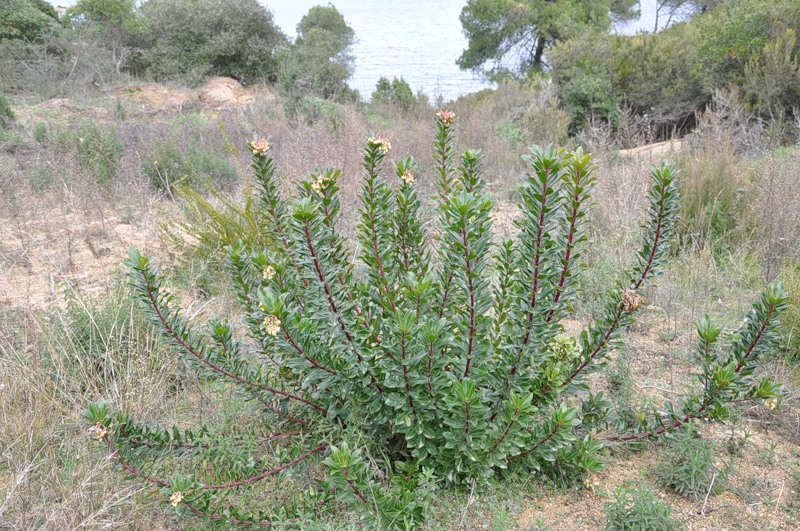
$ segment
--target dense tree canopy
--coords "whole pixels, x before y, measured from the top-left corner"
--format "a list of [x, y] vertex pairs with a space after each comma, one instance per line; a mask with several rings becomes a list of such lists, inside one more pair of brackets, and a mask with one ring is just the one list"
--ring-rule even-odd
[[209, 76], [218, 75], [233, 77], [243, 83], [252, 83], [262, 80], [274, 80], [277, 73], [276, 49], [286, 43], [286, 37], [276, 25], [272, 13], [256, 0], [150, 0], [141, 5], [140, 12], [148, 24], [147, 36], [138, 69], [159, 80], [178, 79], [191, 84], [199, 83]]
[[287, 96], [289, 107], [296, 107], [307, 95], [334, 101], [351, 98], [354, 94], [345, 83], [353, 73], [354, 63], [351, 48], [354, 42], [355, 34], [342, 15], [332, 4], [326, 6], [315, 6], [303, 17], [297, 26], [297, 38], [291, 46], [284, 49], [279, 55], [280, 67], [279, 83], [282, 91]]
[[67, 16], [74, 28], [90, 38], [111, 52], [117, 75], [121, 73], [123, 67], [127, 66], [131, 51], [135, 44], [135, 39], [143, 33], [146, 27], [145, 21], [136, 12], [135, 0], [79, 0], [75, 6], [67, 11]]
[[647, 121], [658, 130], [661, 137], [692, 129], [696, 112], [711, 103], [717, 90], [724, 89], [739, 95], [751, 112], [770, 119], [782, 111], [790, 114], [800, 107], [800, 43], [797, 38], [800, 27], [800, 3], [795, 0], [724, 0], [700, 15], [655, 34], [613, 35], [600, 31], [586, 34], [557, 44], [549, 53], [551, 73], [558, 86], [564, 107], [574, 118], [574, 127], [581, 127], [591, 119], [613, 120], [621, 105], [640, 116], [647, 115]]
[[487, 74], [491, 77], [501, 77], [506, 74], [523, 74], [532, 69], [539, 70], [543, 67], [545, 50], [556, 42], [576, 36], [589, 29], [607, 29], [614, 20], [623, 20], [638, 16], [637, 0], [469, 0], [463, 9], [460, 18], [469, 45], [456, 62], [462, 68]]
[[41, 41], [47, 33], [58, 27], [58, 17], [52, 6], [43, 0], [0, 0], [0, 41], [5, 40], [19, 39], [31, 42]]

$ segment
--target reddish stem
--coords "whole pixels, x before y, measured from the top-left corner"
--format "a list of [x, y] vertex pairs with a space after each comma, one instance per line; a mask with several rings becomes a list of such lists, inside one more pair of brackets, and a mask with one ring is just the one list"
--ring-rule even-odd
[[[292, 461], [278, 467], [266, 471], [260, 474], [241, 480], [225, 483], [213, 485], [204, 485], [200, 490], [219, 490], [247, 485], [259, 481], [276, 474], [290, 467], [303, 461], [307, 458], [323, 450], [327, 447], [327, 443], [322, 443], [315, 448], [303, 454]], [[133, 475], [153, 484], [165, 487], [170, 486], [167, 481], [148, 476], [128, 463], [122, 460], [112, 441], [106, 436], [105, 441], [114, 456], [121, 465]]]
[[234, 374], [227, 370], [212, 363], [198, 353], [185, 341], [175, 331], [163, 315], [159, 306], [152, 292], [152, 287], [148, 281], [146, 284], [148, 297], [152, 306], [156, 312], [158, 318], [161, 324], [173, 339], [178, 342], [180, 346], [201, 362], [213, 370], [243, 384], [253, 387], [298, 401], [308, 405], [327, 415], [327, 409], [311, 401], [290, 393], [278, 390], [257, 382], [253, 382]]

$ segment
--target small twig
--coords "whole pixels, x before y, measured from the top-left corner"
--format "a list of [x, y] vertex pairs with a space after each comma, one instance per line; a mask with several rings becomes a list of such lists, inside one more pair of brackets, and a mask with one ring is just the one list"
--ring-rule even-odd
[[771, 512], [770, 522], [771, 524], [773, 520], [775, 515], [775, 510], [780, 506], [780, 502], [782, 498], [784, 490], [785, 484], [785, 480], [783, 480], [781, 484], [781, 487], [778, 496], [774, 501], [775, 501], [775, 506], [774, 506], [772, 511]]
[[700, 512], [701, 516], [705, 516], [706, 512], [706, 508], [708, 499], [713, 487], [716, 477], [716, 472], [714, 472], [712, 476], [712, 480], [709, 487], [704, 500], [703, 506]]
[[679, 392], [672, 390], [670, 390], [655, 386], [651, 385], [649, 386], [642, 386], [635, 384], [633, 385], [638, 389], [642, 390], [643, 389], [654, 389], [662, 392], [676, 395], [680, 394]]
[[711, 508], [706, 511], [704, 515], [708, 515], [724, 508], [731, 507], [731, 505], [729, 504], [725, 504], [717, 506]]
[[474, 498], [473, 497], [476, 482], [477, 481], [473, 480], [471, 486], [470, 493], [461, 516], [460, 523], [459, 521], [458, 529], [466, 529], [464, 522], [465, 522], [466, 516], [470, 506], [473, 502]]

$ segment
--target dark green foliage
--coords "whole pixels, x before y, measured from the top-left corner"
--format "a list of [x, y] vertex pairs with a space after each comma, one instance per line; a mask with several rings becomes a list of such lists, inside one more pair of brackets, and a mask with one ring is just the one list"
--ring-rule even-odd
[[760, 116], [774, 118], [782, 112], [791, 113], [800, 100], [798, 55], [800, 46], [795, 36], [800, 29], [800, 5], [792, 0], [726, 0], [694, 17], [658, 33], [627, 36], [588, 32], [556, 45], [548, 56], [554, 77], [561, 89], [565, 107], [575, 119], [575, 124], [581, 126], [588, 115], [611, 116], [614, 105], [624, 105], [639, 116], [646, 115], [661, 139], [694, 126], [694, 112], [705, 109], [719, 88], [734, 87]]
[[128, 67], [131, 56], [141, 43], [140, 38], [146, 28], [146, 22], [137, 13], [135, 0], [79, 0], [76, 5], [69, 9], [66, 14], [72, 25], [83, 38], [90, 39], [106, 49], [110, 53], [117, 75], [120, 75], [123, 69]]
[[376, 84], [376, 88], [372, 95], [372, 102], [395, 105], [403, 110], [408, 110], [415, 106], [418, 102], [411, 89], [409, 84], [402, 78], [395, 78], [390, 82], [386, 77], [381, 77]]
[[7, 39], [37, 42], [43, 41], [48, 34], [59, 27], [58, 17], [52, 5], [43, 0], [4, 0], [0, 5], [0, 42]]
[[655, 493], [653, 487], [642, 480], [638, 481], [627, 481], [614, 491], [614, 500], [605, 504], [606, 520], [606, 531], [669, 531], [681, 529], [682, 524], [672, 518], [672, 509], [665, 503], [661, 501]]
[[727, 481], [728, 466], [717, 466], [718, 449], [716, 445], [711, 441], [702, 437], [698, 432], [696, 427], [690, 423], [686, 429], [678, 430], [669, 448], [663, 452], [655, 472], [659, 480], [663, 485], [672, 489], [682, 496], [696, 500], [701, 499], [709, 493], [714, 494], [723, 489]]
[[286, 43], [286, 37], [275, 24], [272, 13], [255, 0], [148, 0], [138, 9], [147, 26], [143, 39], [141, 55], [136, 59], [135, 70], [159, 80], [174, 80], [197, 85], [210, 76], [226, 76], [234, 78], [245, 84], [276, 80], [278, 68], [275, 51]]
[[[516, 239], [495, 243], [492, 233], [492, 199], [485, 191], [481, 151], [454, 152], [454, 113], [437, 113], [433, 152], [436, 187], [435, 229], [421, 219], [415, 160], [402, 158], [386, 168], [390, 144], [386, 138], [370, 137], [363, 152], [361, 200], [356, 242], [349, 246], [338, 231], [341, 170], [323, 167], [298, 182], [292, 199], [282, 194], [267, 140], [252, 142], [253, 168], [260, 191], [260, 223], [273, 246], [249, 249], [241, 243], [228, 248], [228, 273], [244, 315], [247, 344], [234, 339], [234, 324], [213, 321], [202, 331], [185, 318], [149, 260], [133, 250], [127, 263], [134, 288], [169, 349], [181, 354], [204, 381], [237, 394], [244, 419], [236, 430], [211, 436], [187, 452], [181, 430], [143, 426], [101, 404], [92, 404], [85, 417], [125, 470], [164, 488], [176, 506], [212, 521], [241, 524], [294, 522], [334, 498], [349, 504], [369, 529], [421, 527], [432, 487], [469, 484], [510, 472], [536, 475], [572, 487], [602, 467], [599, 454], [606, 441], [645, 441], [696, 420], [725, 419], [729, 402], [764, 399], [777, 401], [782, 389], [753, 375], [759, 355], [774, 341], [778, 314], [785, 308], [786, 295], [781, 286], [771, 286], [761, 296], [729, 349], [709, 349], [720, 333], [704, 320], [697, 326], [704, 388], [618, 434], [613, 432], [612, 404], [601, 394], [589, 391], [587, 376], [603, 369], [608, 353], [620, 347], [623, 330], [632, 324], [643, 299], [638, 295], [667, 259], [679, 203], [677, 172], [671, 164], [652, 169], [641, 246], [631, 267], [621, 273], [597, 319], [576, 338], [565, 337], [563, 322], [571, 313], [587, 237], [588, 207], [595, 183], [592, 159], [583, 153], [532, 146], [519, 193], [521, 212]], [[254, 500], [238, 495], [242, 487], [273, 477], [281, 484], [262, 489], [271, 500]], [[294, 491], [292, 478], [315, 462], [324, 465], [327, 479], [317, 482], [318, 472], [302, 476], [306, 486]], [[225, 457], [212, 450], [245, 439], [238, 448]], [[207, 466], [205, 447], [216, 458]]]
[[773, 118], [779, 117], [781, 112], [788, 110], [793, 110], [800, 106], [800, 47], [797, 42], [797, 33], [800, 29], [788, 28], [784, 33], [766, 43], [759, 57], [752, 58], [747, 64], [745, 70], [745, 90], [750, 104], [759, 114]]
[[714, 8], [705, 16], [697, 18], [693, 23], [696, 52], [695, 73], [700, 80], [705, 93], [711, 93], [715, 89], [728, 83], [743, 84], [746, 64], [760, 53], [766, 43], [773, 38], [778, 37], [785, 29], [799, 23], [800, 9], [793, 0], [727, 0]]
[[587, 117], [614, 122], [622, 105], [626, 105], [634, 114], [645, 115], [661, 135], [670, 133], [675, 123], [682, 124], [693, 117], [694, 111], [709, 98], [703, 95], [699, 83], [692, 74], [693, 50], [687, 24], [679, 24], [655, 35], [643, 34], [632, 36], [609, 35], [605, 33], [588, 33], [555, 46], [550, 55], [554, 79], [560, 88], [565, 109], [573, 116], [573, 127], [586, 125]]
[[[606, 30], [611, 26], [612, 18], [621, 19], [630, 18], [639, 12], [633, 9], [638, 3], [634, 0], [535, 0], [528, 2], [518, 2], [511, 0], [469, 0], [461, 12], [460, 19], [469, 45], [457, 61], [460, 68], [483, 72], [494, 78], [504, 77], [509, 74], [526, 76], [529, 70], [541, 70], [546, 49], [558, 42], [594, 29]], [[508, 61], [514, 61], [509, 68]]]
[[572, 128], [582, 128], [599, 120], [609, 122], [614, 122], [618, 115], [621, 98], [613, 96], [611, 80], [607, 76], [581, 73], [563, 84], [561, 90], [564, 108], [573, 118]]

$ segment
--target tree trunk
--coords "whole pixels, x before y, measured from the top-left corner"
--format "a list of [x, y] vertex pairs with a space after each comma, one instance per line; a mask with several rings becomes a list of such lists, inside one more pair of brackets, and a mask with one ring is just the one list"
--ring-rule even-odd
[[532, 67], [537, 70], [542, 70], [542, 59], [546, 40], [545, 36], [541, 33], [539, 33], [534, 54], [533, 59]]

